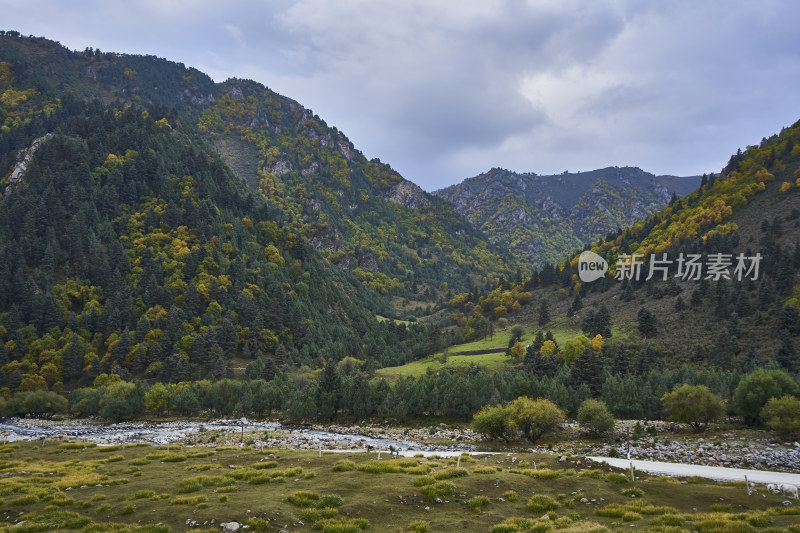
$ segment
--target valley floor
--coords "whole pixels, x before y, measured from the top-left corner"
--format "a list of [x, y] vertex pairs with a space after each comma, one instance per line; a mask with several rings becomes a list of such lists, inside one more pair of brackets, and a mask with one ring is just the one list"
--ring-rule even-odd
[[149, 532], [186, 531], [219, 531], [224, 523], [229, 531], [246, 525], [249, 531], [324, 532], [359, 531], [488, 531], [494, 533], [524, 531], [598, 532], [614, 530], [691, 531], [760, 531], [800, 532], [800, 506], [782, 496], [770, 494], [761, 486], [749, 497], [742, 482], [719, 483], [695, 477], [677, 478], [654, 476], [639, 471], [634, 482], [624, 472], [574, 456], [561, 460], [557, 454], [521, 452], [478, 456], [397, 458], [360, 451], [351, 453], [265, 449], [248, 446], [152, 446], [147, 444], [102, 446], [50, 439], [45, 441], [21, 441], [0, 445], [0, 520], [8, 524], [0, 530], [17, 532], [71, 530]]

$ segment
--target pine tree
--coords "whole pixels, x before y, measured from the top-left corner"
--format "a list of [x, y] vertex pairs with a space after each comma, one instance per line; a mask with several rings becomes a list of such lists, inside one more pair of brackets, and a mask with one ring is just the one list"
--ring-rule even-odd
[[543, 299], [540, 303], [538, 317], [538, 323], [540, 327], [544, 327], [550, 320], [550, 316], [548, 308], [547, 301]]
[[650, 311], [643, 307], [642, 307], [638, 313], [637, 317], [638, 323], [638, 328], [641, 334], [646, 337], [651, 337], [657, 335], [657, 324], [655, 316]]
[[779, 334], [787, 336], [794, 336], [798, 334], [798, 309], [791, 305], [786, 305], [781, 310], [778, 316], [777, 325], [777, 330]]
[[85, 351], [82, 339], [78, 334], [73, 334], [63, 356], [63, 369], [62, 376], [65, 382], [72, 382], [80, 377], [83, 370], [83, 358]]
[[319, 416], [324, 420], [331, 421], [339, 408], [341, 397], [341, 377], [334, 362], [328, 361], [323, 369], [317, 382], [316, 397], [316, 403]]
[[577, 384], [586, 384], [589, 388], [593, 396], [598, 396], [602, 387], [603, 379], [603, 365], [601, 357], [599, 353], [593, 350], [585, 350], [576, 358], [571, 369], [571, 373]]
[[778, 364], [789, 372], [796, 373], [800, 370], [800, 363], [793, 339], [787, 335], [783, 335], [781, 338], [781, 345], [776, 354], [775, 359]]

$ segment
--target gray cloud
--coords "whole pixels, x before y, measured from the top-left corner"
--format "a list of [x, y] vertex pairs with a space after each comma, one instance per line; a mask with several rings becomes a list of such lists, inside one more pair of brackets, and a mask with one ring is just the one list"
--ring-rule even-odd
[[656, 173], [688, 174], [719, 170], [731, 153], [795, 121], [800, 113], [796, 90], [800, 77], [800, 36], [793, 26], [800, 17], [800, 3], [778, 1], [640, 2], [630, 0], [429, 2], [425, 0], [306, 0], [257, 3], [241, 0], [222, 5], [204, 0], [183, 1], [143, 0], [123, 4], [95, 1], [62, 3], [49, 0], [0, 0], [5, 28], [53, 38], [70, 47], [154, 54], [201, 68], [219, 81], [231, 76], [250, 77], [298, 101], [347, 134], [368, 157], [379, 157], [428, 190], [438, 188], [496, 166], [543, 173], [591, 169], [609, 165], [636, 165]]

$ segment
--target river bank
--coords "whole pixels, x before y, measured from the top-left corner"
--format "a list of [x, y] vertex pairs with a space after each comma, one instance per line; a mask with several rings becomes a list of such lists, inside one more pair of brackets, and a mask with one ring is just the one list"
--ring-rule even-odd
[[76, 419], [59, 421], [11, 418], [0, 422], [0, 440], [10, 441], [48, 439], [81, 440], [103, 444], [146, 443], [156, 445], [179, 444], [216, 446], [242, 444], [255, 447], [304, 450], [316, 449], [333, 450], [371, 449], [440, 452], [474, 451], [476, 447], [468, 442], [481, 439], [470, 430], [454, 430], [443, 426], [435, 431], [404, 428], [389, 428], [378, 426], [359, 426], [315, 425], [304, 427], [289, 427], [275, 421], [245, 421], [234, 419], [221, 419], [210, 421], [197, 421], [183, 420], [160, 422], [131, 422], [109, 423], [91, 419]]
[[484, 451], [496, 451], [518, 453], [530, 450], [559, 455], [626, 457], [637, 459], [704, 466], [770, 470], [800, 474], [800, 443], [775, 441], [765, 432], [751, 430], [709, 433], [701, 435], [683, 432], [681, 426], [671, 423], [650, 423], [656, 431], [630, 440], [623, 437], [637, 421], [619, 421], [613, 435], [600, 441], [585, 438], [575, 424], [567, 424], [553, 444], [531, 448], [523, 443], [504, 445], [487, 440], [467, 427], [443, 424], [421, 427], [402, 427], [380, 424], [287, 426], [275, 421], [246, 421], [243, 426], [240, 419], [221, 419], [209, 421], [175, 420], [169, 421], [108, 423], [93, 419], [79, 419], [58, 421], [14, 418], [0, 422], [0, 440], [32, 440], [50, 438], [92, 441], [99, 444], [146, 443], [157, 445], [176, 444], [215, 446], [244, 444], [262, 448], [309, 450], [346, 450], [371, 449], [450, 453]]

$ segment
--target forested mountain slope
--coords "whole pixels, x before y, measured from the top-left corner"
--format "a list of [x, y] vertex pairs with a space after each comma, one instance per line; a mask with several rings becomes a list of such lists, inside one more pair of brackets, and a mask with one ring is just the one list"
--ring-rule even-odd
[[685, 196], [700, 184], [700, 177], [656, 176], [634, 167], [611, 167], [592, 171], [554, 175], [521, 174], [498, 168], [432, 193], [453, 203], [457, 211], [485, 233], [492, 241], [505, 245], [520, 259], [533, 268], [556, 262], [572, 251], [579, 249], [608, 233], [642, 220], [666, 206], [674, 194]]
[[[61, 390], [91, 384], [100, 373], [173, 382], [234, 375], [234, 371], [256, 360], [256, 374], [269, 378], [285, 363], [310, 368], [326, 360], [337, 361], [350, 356], [371, 367], [419, 356], [425, 329], [378, 322], [374, 314], [392, 314], [387, 302], [348, 273], [325, 260], [289, 214], [246, 187], [216, 154], [191, 120], [199, 111], [194, 102], [181, 109], [160, 107], [148, 91], [98, 84], [97, 99], [84, 99], [96, 81], [84, 68], [97, 54], [74, 54], [44, 40], [4, 37], [0, 67], [0, 166], [3, 170], [0, 194], [0, 385], [12, 391]], [[158, 74], [161, 62], [153, 61], [154, 91], [191, 82]], [[152, 104], [147, 108], [116, 103], [116, 99], [131, 93]], [[92, 73], [100, 80], [107, 74], [101, 61], [93, 64]], [[80, 80], [71, 86], [69, 72], [77, 72]], [[120, 57], [110, 55], [106, 65], [110, 69]], [[183, 68], [168, 64], [167, 72]]]
[[[646, 367], [656, 361], [672, 367], [685, 363], [722, 369], [755, 368], [773, 364], [795, 372], [800, 369], [796, 346], [800, 300], [800, 122], [734, 156], [719, 176], [703, 179], [702, 187], [628, 229], [612, 232], [588, 247], [607, 262], [609, 270], [600, 280], [585, 282], [579, 277], [579, 255], [542, 268], [520, 284], [506, 283], [487, 293], [470, 292], [458, 295], [451, 301], [451, 318], [460, 328], [487, 331], [490, 316], [508, 315], [508, 320], [531, 323], [542, 330], [559, 327], [607, 337], [614, 329], [618, 334], [607, 342], [603, 351], [609, 365], [617, 354], [627, 353], [616, 365], [620, 367], [642, 363]], [[699, 266], [697, 271], [689, 269], [690, 260]], [[641, 266], [631, 268], [634, 255]], [[526, 305], [510, 306], [515, 301]]]
[[[434, 302], [452, 287], [458, 290], [492, 275], [512, 271], [510, 256], [493, 246], [447, 203], [428, 194], [376, 159], [367, 160], [343, 134], [297, 103], [255, 82], [234, 79], [218, 85], [198, 70], [150, 56], [124, 55], [90, 49], [74, 53], [47, 39], [21, 37], [10, 31], [0, 38], [0, 60], [3, 66], [5, 126], [14, 129], [13, 135], [32, 141], [24, 123], [32, 112], [45, 113], [67, 95], [80, 99], [96, 98], [107, 105], [118, 107], [130, 104], [155, 111], [163, 108], [177, 112], [183, 121], [204, 133], [213, 151], [218, 152], [240, 180], [265, 199], [291, 229], [323, 253], [327, 260], [349, 271], [374, 291]], [[0, 168], [8, 169], [16, 153], [8, 145], [0, 146]], [[30, 111], [28, 101], [41, 101], [40, 111]]]

